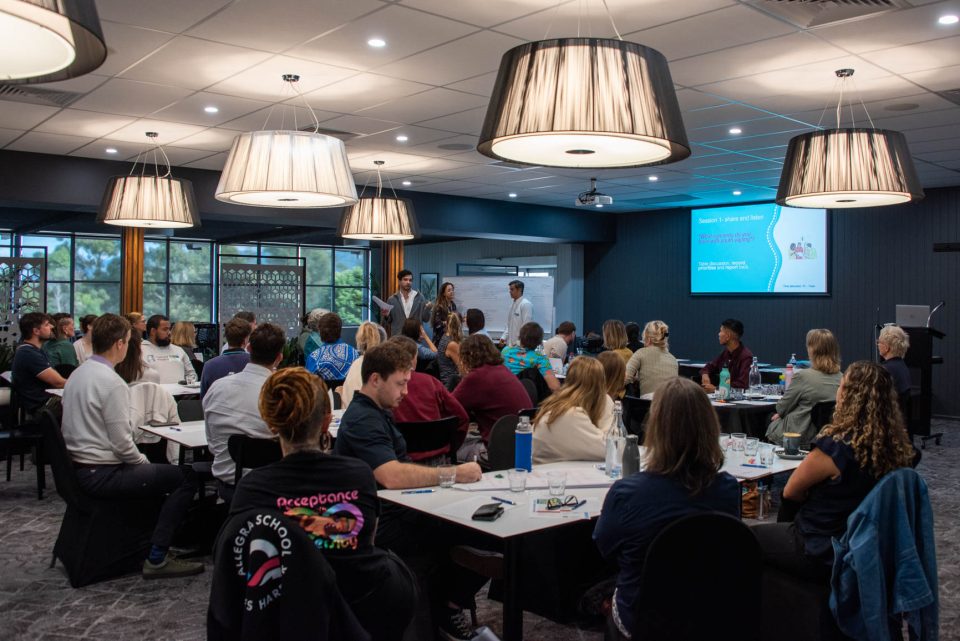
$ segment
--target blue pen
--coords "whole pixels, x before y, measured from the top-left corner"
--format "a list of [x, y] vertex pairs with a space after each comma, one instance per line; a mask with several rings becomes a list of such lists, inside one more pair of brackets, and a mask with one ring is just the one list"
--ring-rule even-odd
[[516, 505], [516, 503], [510, 500], [505, 499], [493, 496], [491, 499], [498, 502], [509, 505]]
[[754, 464], [744, 463], [740, 466], [747, 467], [765, 469], [769, 466]]
[[435, 489], [420, 489], [416, 490], [405, 490], [400, 493], [402, 494], [415, 494], [432, 493], [436, 491]]
[[571, 511], [573, 511], [582, 506], [586, 503], [586, 500], [580, 500], [579, 502], [574, 505], [571, 509]]

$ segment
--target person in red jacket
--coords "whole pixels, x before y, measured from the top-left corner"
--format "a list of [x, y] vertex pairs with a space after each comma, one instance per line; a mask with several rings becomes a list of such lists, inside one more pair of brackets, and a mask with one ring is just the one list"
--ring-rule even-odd
[[[438, 379], [431, 375], [415, 371], [417, 363], [418, 343], [404, 335], [391, 337], [388, 342], [396, 343], [409, 352], [413, 363], [413, 370], [407, 386], [407, 394], [397, 407], [393, 409], [393, 417], [395, 422], [433, 421], [452, 416], [456, 416], [459, 420], [458, 426], [457, 447], [464, 441], [469, 425], [468, 413]], [[443, 454], [447, 448], [429, 452], [409, 452], [410, 459], [415, 462], [423, 462]]]
[[460, 358], [465, 375], [453, 392], [453, 396], [476, 421], [483, 439], [485, 443], [495, 422], [503, 416], [515, 414], [531, 406], [530, 398], [518, 378], [505, 367], [502, 356], [488, 337], [480, 334], [474, 334], [464, 339], [460, 346]]

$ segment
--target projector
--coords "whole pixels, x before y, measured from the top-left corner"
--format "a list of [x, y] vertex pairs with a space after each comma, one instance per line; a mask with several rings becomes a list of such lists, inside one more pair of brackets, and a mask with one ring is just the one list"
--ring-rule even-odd
[[595, 206], [600, 207], [613, 204], [613, 197], [598, 192], [596, 185], [596, 178], [591, 178], [591, 189], [581, 193], [575, 198], [575, 206]]

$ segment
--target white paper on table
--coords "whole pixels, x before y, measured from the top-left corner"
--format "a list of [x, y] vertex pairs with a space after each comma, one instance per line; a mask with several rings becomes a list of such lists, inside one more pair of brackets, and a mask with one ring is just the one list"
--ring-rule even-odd
[[[548, 471], [563, 471], [567, 473], [566, 488], [600, 488], [609, 486], [614, 482], [603, 471], [595, 468], [560, 470], [552, 468]], [[507, 470], [494, 473], [486, 473], [479, 482], [464, 484], [456, 484], [455, 487], [462, 490], [473, 491], [509, 490], [510, 485]], [[549, 485], [546, 471], [535, 470], [527, 475], [526, 489], [547, 489]]]
[[506, 512], [507, 511], [516, 508], [516, 505], [512, 505], [504, 504], [494, 500], [488, 496], [470, 496], [469, 498], [449, 504], [440, 509], [438, 513], [448, 516], [470, 520], [475, 511], [483, 505], [494, 503], [500, 503]]
[[393, 305], [387, 303], [376, 296], [372, 296], [373, 302], [383, 311], [388, 313], [392, 311]]
[[[543, 506], [546, 504], [547, 498], [537, 498], [530, 501], [530, 516], [535, 518], [556, 519], [584, 519], [589, 520], [591, 517], [590, 511], [592, 500], [586, 499], [583, 505], [575, 510], [562, 510], [548, 511], [538, 510], [538, 505]], [[598, 509], [597, 514], [600, 514]]]

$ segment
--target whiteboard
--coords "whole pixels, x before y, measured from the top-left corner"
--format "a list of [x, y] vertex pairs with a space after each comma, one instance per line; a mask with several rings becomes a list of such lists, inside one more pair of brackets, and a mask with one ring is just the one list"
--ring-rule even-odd
[[458, 310], [464, 315], [469, 308], [477, 308], [483, 311], [486, 323], [485, 327], [494, 338], [505, 331], [508, 314], [513, 301], [509, 294], [508, 284], [514, 280], [521, 280], [525, 286], [523, 296], [533, 304], [533, 320], [542, 326], [545, 334], [552, 334], [554, 329], [554, 279], [550, 277], [536, 277], [492, 276], [445, 276], [442, 281], [454, 283], [455, 289], [455, 300]]

